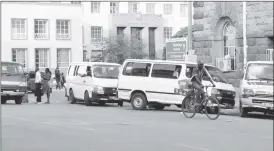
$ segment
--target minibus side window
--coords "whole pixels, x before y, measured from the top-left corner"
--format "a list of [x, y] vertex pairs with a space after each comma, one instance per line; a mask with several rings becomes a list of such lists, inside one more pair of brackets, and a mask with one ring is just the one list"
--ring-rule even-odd
[[77, 67], [75, 65], [71, 65], [69, 69], [68, 76], [73, 76], [75, 71], [75, 67]]
[[86, 66], [79, 66], [77, 72], [77, 76], [87, 75], [86, 74]]
[[91, 66], [87, 66], [86, 70], [87, 76], [93, 77], [92, 76]]
[[187, 66], [186, 71], [186, 76], [187, 78], [191, 78], [193, 75], [192, 76], [193, 72], [193, 69], [196, 67]]
[[137, 76], [148, 77], [151, 69], [151, 64], [149, 63], [134, 63], [130, 62], [132, 63], [128, 63], [124, 69], [123, 74], [124, 75], [133, 76]]
[[162, 64], [154, 64], [152, 71], [151, 77], [162, 78], [174, 79], [178, 79], [178, 76], [179, 78], [181, 72], [182, 66], [178, 65]]

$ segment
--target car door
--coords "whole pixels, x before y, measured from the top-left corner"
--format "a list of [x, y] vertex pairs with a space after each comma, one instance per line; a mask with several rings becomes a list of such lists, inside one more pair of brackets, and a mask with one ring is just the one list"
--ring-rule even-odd
[[83, 100], [84, 98], [85, 85], [84, 84], [86, 80], [86, 77], [83, 77], [83, 75], [86, 75], [86, 67], [88, 66], [84, 65], [79, 65], [76, 73], [75, 82], [75, 88], [74, 93], [75, 91], [75, 97], [78, 99]]
[[174, 89], [179, 87], [178, 83], [178, 79], [181, 73], [182, 67], [181, 65], [155, 63], [152, 68], [150, 80], [149, 79], [147, 85], [147, 89], [146, 91], [149, 101], [155, 101], [160, 103], [175, 104], [180, 104], [182, 97], [178, 95], [174, 94]]

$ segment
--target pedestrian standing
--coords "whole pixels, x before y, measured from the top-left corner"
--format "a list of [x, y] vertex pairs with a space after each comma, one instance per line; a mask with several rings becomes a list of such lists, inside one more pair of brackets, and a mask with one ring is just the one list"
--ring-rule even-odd
[[50, 68], [46, 68], [45, 70], [45, 74], [42, 75], [42, 80], [43, 78], [42, 83], [42, 89], [43, 95], [44, 93], [47, 97], [47, 102], [44, 103], [46, 104], [50, 104], [50, 93], [52, 93], [52, 90], [50, 84], [51, 80], [50, 82], [51, 78], [51, 73], [49, 69]]
[[56, 85], [56, 89], [60, 88], [59, 89], [60, 91], [61, 88], [60, 83], [61, 77], [59, 67], [57, 67], [55, 71]]
[[64, 88], [65, 79], [63, 71], [61, 74], [61, 88]]
[[36, 71], [35, 78], [35, 92], [36, 100], [37, 102], [35, 103], [40, 104], [41, 102], [41, 95], [42, 97], [41, 88], [41, 80], [42, 82], [41, 74], [38, 67], [37, 69], [36, 67], [35, 73]]

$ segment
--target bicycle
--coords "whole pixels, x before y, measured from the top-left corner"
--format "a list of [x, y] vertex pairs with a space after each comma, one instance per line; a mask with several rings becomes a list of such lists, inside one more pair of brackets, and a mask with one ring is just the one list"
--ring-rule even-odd
[[[189, 88], [191, 89], [186, 90], [178, 89], [174, 89], [175, 93], [182, 95], [186, 95], [186, 96], [182, 102], [181, 108], [183, 113], [185, 117], [189, 118], [193, 118], [197, 112], [199, 112], [203, 114], [205, 112], [207, 116], [210, 120], [215, 120], [219, 117], [220, 113], [220, 107], [219, 102], [216, 97], [208, 96], [207, 90], [208, 92], [208, 87], [214, 87], [212, 86], [205, 86], [206, 90], [204, 97], [201, 102], [201, 103], [197, 105], [196, 101], [196, 97], [195, 93], [198, 91], [191, 85], [189, 85]], [[212, 118], [210, 115], [211, 113], [215, 113], [216, 115], [216, 116]], [[190, 111], [189, 107], [191, 107], [192, 105], [192, 113], [187, 111]], [[191, 114], [190, 116], [186, 113], [190, 113]], [[184, 108], [185, 106], [187, 109], [186, 111]]]

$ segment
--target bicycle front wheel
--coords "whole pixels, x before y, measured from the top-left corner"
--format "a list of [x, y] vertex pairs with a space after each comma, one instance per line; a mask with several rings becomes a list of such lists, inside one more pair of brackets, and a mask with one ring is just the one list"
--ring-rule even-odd
[[205, 110], [207, 117], [211, 120], [215, 120], [219, 117], [220, 113], [220, 108], [219, 101], [216, 99], [218, 98], [210, 97], [206, 100], [205, 105]]
[[181, 109], [185, 117], [189, 118], [193, 118], [195, 116], [196, 112], [195, 106], [196, 102], [195, 104], [195, 99], [189, 95], [187, 95], [182, 102]]

